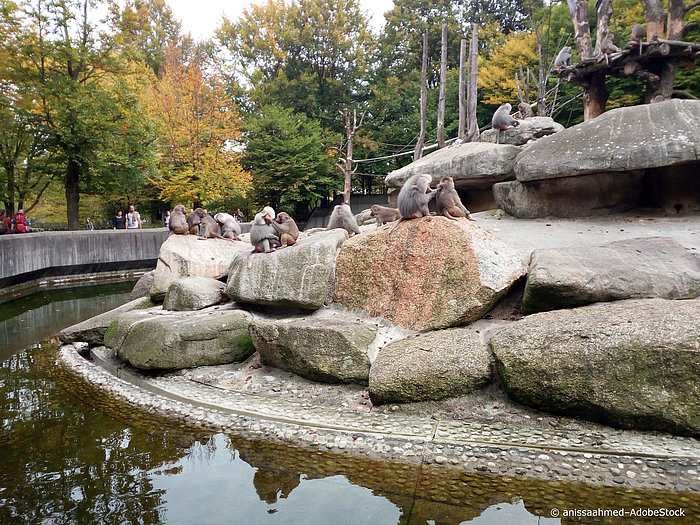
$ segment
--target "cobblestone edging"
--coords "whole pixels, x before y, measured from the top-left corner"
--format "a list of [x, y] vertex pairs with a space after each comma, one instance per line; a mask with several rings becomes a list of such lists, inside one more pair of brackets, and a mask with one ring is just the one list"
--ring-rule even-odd
[[190, 425], [218, 431], [234, 433], [243, 437], [288, 444], [304, 448], [406, 463], [509, 476], [524, 476], [540, 480], [580, 482], [590, 485], [700, 493], [700, 440], [655, 433], [627, 432], [613, 429], [592, 433], [519, 426], [501, 423], [487, 424], [469, 421], [446, 421], [424, 417], [370, 413], [359, 414], [347, 410], [313, 405], [305, 401], [272, 400], [260, 395], [239, 393], [193, 382], [177, 376], [152, 378], [122, 367], [105, 348], [93, 349], [94, 362], [88, 361], [79, 354], [73, 345], [65, 345], [59, 351], [58, 362], [71, 372], [117, 399], [157, 415]]

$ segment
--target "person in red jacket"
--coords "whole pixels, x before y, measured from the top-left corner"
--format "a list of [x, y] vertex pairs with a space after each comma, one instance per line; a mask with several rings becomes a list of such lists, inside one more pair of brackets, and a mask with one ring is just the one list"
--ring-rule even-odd
[[10, 218], [6, 214], [5, 210], [0, 210], [0, 235], [12, 233], [12, 222]]
[[26, 217], [24, 213], [23, 209], [20, 208], [14, 217], [15, 233], [25, 233], [28, 231], [26, 223]]

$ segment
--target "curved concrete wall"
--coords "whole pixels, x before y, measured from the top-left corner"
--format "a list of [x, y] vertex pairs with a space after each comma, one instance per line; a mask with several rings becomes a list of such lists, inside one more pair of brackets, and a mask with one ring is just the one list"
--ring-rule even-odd
[[107, 272], [138, 269], [151, 269], [155, 267], [161, 244], [167, 239], [169, 231], [165, 228], [134, 230], [112, 230], [48, 232], [4, 235], [0, 236], [0, 290], [25, 282], [49, 276]]

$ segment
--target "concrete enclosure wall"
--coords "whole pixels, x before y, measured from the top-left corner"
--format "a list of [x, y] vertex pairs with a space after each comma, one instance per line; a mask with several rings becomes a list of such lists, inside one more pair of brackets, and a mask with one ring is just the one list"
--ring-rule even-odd
[[0, 236], [0, 291], [15, 285], [49, 276], [107, 272], [151, 268], [155, 267], [161, 244], [167, 239], [169, 232], [165, 227], [155, 229], [48, 232], [4, 235]]

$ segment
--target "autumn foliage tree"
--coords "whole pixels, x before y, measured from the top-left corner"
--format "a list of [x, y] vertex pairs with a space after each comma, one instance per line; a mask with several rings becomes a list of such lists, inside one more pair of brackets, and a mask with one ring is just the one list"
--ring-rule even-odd
[[160, 174], [150, 180], [160, 191], [160, 198], [174, 204], [191, 204], [196, 207], [210, 201], [232, 198], [246, 192], [250, 184], [250, 176], [241, 166], [237, 149], [241, 136], [240, 122], [237, 110], [226, 97], [222, 83], [216, 74], [205, 73], [201, 56], [197, 53], [187, 61], [172, 49], [166, 59], [161, 78], [156, 82], [150, 94], [150, 104], [152, 116], [158, 127], [160, 138], [157, 146]]

